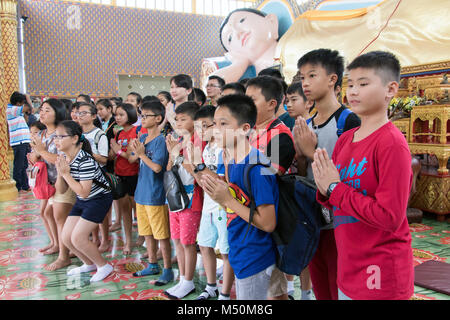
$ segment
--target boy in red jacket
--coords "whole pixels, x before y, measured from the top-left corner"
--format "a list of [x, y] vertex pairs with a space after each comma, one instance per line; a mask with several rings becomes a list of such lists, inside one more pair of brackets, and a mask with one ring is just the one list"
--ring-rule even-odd
[[407, 205], [412, 181], [411, 158], [409, 147], [403, 135], [387, 118], [387, 109], [391, 100], [398, 91], [400, 72], [400, 65], [398, 60], [392, 53], [375, 51], [357, 57], [347, 68], [349, 72], [347, 97], [351, 108], [361, 119], [361, 126], [347, 131], [338, 139], [331, 160], [324, 149], [317, 149], [314, 155], [313, 172], [318, 189], [317, 199], [322, 204], [333, 210], [335, 233], [338, 255], [338, 286], [340, 299], [410, 299], [414, 290], [414, 276], [411, 240], [406, 214]]

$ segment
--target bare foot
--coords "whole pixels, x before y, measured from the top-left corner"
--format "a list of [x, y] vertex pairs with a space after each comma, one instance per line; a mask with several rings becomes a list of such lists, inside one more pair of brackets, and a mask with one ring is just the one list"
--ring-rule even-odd
[[139, 236], [135, 244], [136, 247], [142, 246], [145, 241], [145, 238], [143, 236]]
[[42, 253], [45, 255], [49, 255], [54, 254], [59, 252], [59, 248], [58, 246], [54, 246], [52, 247]]
[[109, 229], [110, 232], [112, 232], [120, 230], [122, 227], [120, 223], [115, 223], [111, 225]]
[[41, 253], [46, 251], [53, 247], [53, 244], [52, 243], [47, 246], [43, 248], [39, 249], [39, 253], [40, 251]]
[[131, 245], [129, 244], [125, 244], [123, 248], [123, 254], [126, 255], [130, 255], [132, 250], [131, 249]]
[[44, 269], [48, 271], [54, 271], [65, 267], [71, 264], [71, 260], [70, 259], [64, 260], [58, 258], [57, 260], [50, 264], [45, 266]]
[[100, 253], [104, 253], [104, 252], [108, 251], [110, 244], [109, 242], [104, 243], [102, 242], [99, 247], [98, 249]]

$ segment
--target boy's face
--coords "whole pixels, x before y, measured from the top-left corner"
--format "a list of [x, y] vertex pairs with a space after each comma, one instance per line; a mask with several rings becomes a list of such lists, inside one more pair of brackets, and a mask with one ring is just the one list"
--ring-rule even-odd
[[141, 117], [141, 123], [144, 128], [152, 128], [159, 125], [162, 121], [162, 116], [160, 115], [155, 115], [155, 113], [153, 111], [149, 110], [142, 110]]
[[275, 114], [275, 108], [277, 104], [276, 100], [274, 99], [267, 101], [262, 92], [261, 88], [253, 86], [249, 86], [246, 90], [246, 95], [250, 97], [256, 105], [257, 111], [257, 119], [256, 123], [261, 123], [262, 120], [270, 116]]
[[357, 68], [349, 71], [348, 81], [347, 98], [351, 109], [358, 115], [370, 115], [379, 112], [386, 112], [388, 104], [398, 91], [398, 83], [395, 81], [384, 83], [383, 79], [377, 74], [376, 74], [374, 69]]
[[305, 101], [301, 95], [297, 93], [292, 93], [294, 94], [287, 94], [287, 111], [290, 117], [294, 118], [294, 119], [298, 117], [298, 116], [302, 116], [304, 118], [308, 115], [310, 106], [312, 104], [308, 101]]
[[213, 135], [214, 123], [212, 118], [211, 118], [205, 117], [207, 118], [200, 118], [195, 121], [194, 127], [195, 131], [199, 137], [201, 137], [202, 141], [207, 141], [207, 142], [211, 141], [211, 139]]
[[337, 74], [328, 74], [326, 69], [322, 65], [318, 64], [313, 65], [308, 63], [304, 65], [299, 69], [300, 75], [300, 79], [302, 83], [302, 87], [305, 95], [307, 99], [312, 101], [322, 99], [329, 91], [331, 87], [334, 91], [334, 85], [337, 80]]
[[278, 19], [276, 15], [270, 14], [265, 17], [259, 15], [251, 12], [239, 11], [234, 13], [230, 16], [227, 24], [223, 27], [221, 37], [223, 43], [228, 52], [233, 56], [239, 57], [243, 56], [250, 60], [251, 64], [258, 60], [271, 46], [276, 45], [278, 36]]
[[192, 117], [190, 115], [182, 113], [178, 113], [180, 114], [176, 114], [175, 120], [176, 122], [176, 130], [179, 135], [184, 137], [186, 138], [192, 134], [194, 130], [194, 121]]
[[94, 121], [96, 117], [96, 115], [91, 113], [91, 111], [89, 107], [87, 106], [81, 106], [78, 110], [78, 121], [80, 125], [85, 125], [92, 124]]
[[216, 142], [219, 147], [228, 149], [229, 150], [234, 150], [238, 140], [247, 139], [246, 136], [251, 128], [250, 129], [250, 124], [246, 123], [239, 125], [238, 121], [226, 106], [219, 106], [216, 110], [214, 116], [214, 128], [213, 135]]

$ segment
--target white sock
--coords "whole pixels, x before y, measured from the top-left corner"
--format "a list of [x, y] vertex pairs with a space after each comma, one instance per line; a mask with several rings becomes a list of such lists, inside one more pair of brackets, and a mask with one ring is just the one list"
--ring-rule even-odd
[[301, 300], [312, 300], [312, 290], [301, 290]]
[[221, 293], [220, 292], [218, 299], [219, 300], [231, 300], [230, 295], [226, 296], [225, 296]]
[[207, 290], [208, 292], [211, 297], [215, 297], [217, 296], [216, 294], [216, 290], [218, 290], [217, 285], [213, 286], [211, 286], [207, 284], [206, 289], [205, 287], [206, 292]]
[[183, 298], [194, 290], [195, 290], [195, 286], [193, 280], [187, 281], [189, 280], [184, 280], [181, 284], [179, 288], [175, 291], [174, 291], [172, 295], [179, 299], [181, 299]]
[[109, 264], [108, 263], [101, 267], [97, 267], [97, 271], [94, 275], [90, 280], [91, 283], [94, 282], [100, 281], [104, 279], [113, 272], [113, 267]]
[[84, 264], [82, 266], [74, 268], [68, 271], [67, 270], [67, 275], [70, 276], [77, 275], [83, 273], [94, 271], [97, 269], [96, 265], [94, 264], [90, 265]]
[[288, 281], [287, 284], [287, 288], [288, 294], [293, 295], [294, 291], [295, 291], [294, 286], [294, 281]]
[[176, 283], [176, 285], [172, 287], [165, 291], [171, 295], [173, 295], [174, 292], [180, 287], [182, 283], [185, 279], [184, 279], [185, 277], [180, 275], [180, 279], [178, 283], [177, 285]]

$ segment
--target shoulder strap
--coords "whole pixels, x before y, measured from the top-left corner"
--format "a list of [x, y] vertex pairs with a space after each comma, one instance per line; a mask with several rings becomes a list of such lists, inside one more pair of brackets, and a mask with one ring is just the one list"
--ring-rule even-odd
[[107, 128], [105, 132], [106, 134], [114, 124], [116, 124], [115, 120], [111, 122]]
[[311, 117], [307, 119], [306, 120], [307, 125], [308, 124], [312, 122], [312, 117]]
[[100, 138], [104, 135], [106, 136], [104, 132], [100, 129], [99, 129], [95, 135], [94, 139], [94, 143], [95, 143], [97, 150], [98, 148], [98, 146]]
[[337, 136], [339, 137], [344, 131], [345, 123], [348, 116], [348, 115], [352, 113], [351, 109], [345, 108], [341, 113], [338, 119], [337, 126]]
[[247, 234], [249, 230], [253, 220], [254, 215], [256, 211], [256, 205], [252, 192], [251, 185], [251, 181], [249, 177], [251, 169], [259, 165], [270, 169], [271, 165], [267, 163], [262, 163], [258, 161], [255, 163], [245, 167], [244, 172], [244, 183], [245, 187], [247, 190], [247, 194], [249, 198], [250, 202], [250, 208], [249, 219], [247, 229], [243, 240], [245, 240]]
[[[108, 184], [109, 184], [108, 180], [106, 177], [106, 172], [97, 162], [91, 155], [88, 154], [86, 155], [80, 159], [79, 164], [80, 167], [81, 162], [88, 159], [92, 159], [97, 165], [104, 177]], [[93, 179], [93, 183], [97, 184], [98, 185], [104, 189], [108, 191], [111, 191], [111, 186], [107, 186], [107, 185], [99, 181], [100, 180]]]
[[122, 129], [118, 131], [115, 137], [115, 141], [118, 142], [118, 140], [120, 133], [124, 130]]

